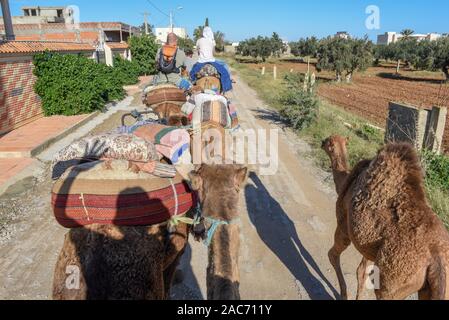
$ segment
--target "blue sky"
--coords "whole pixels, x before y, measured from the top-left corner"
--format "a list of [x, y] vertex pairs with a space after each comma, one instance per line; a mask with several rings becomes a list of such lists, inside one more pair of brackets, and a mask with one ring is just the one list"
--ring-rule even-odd
[[[226, 0], [222, 1], [212, 0], [208, 2], [203, 0], [151, 0], [160, 10], [166, 13], [182, 5], [183, 10], [177, 11], [175, 17], [176, 25], [186, 27], [190, 34], [196, 26], [204, 23], [205, 18], [209, 17], [213, 29], [223, 31], [229, 40], [238, 41], [252, 36], [263, 35], [269, 35], [274, 31], [278, 32], [284, 39], [291, 41], [307, 36], [315, 35], [319, 37], [323, 37], [341, 31], [347, 31], [353, 35], [361, 37], [368, 34], [371, 39], [375, 39], [377, 34], [387, 31], [400, 31], [408, 27], [419, 33], [439, 32], [444, 33], [449, 32], [449, 1], [445, 0], [328, 0]], [[169, 19], [149, 4], [148, 0], [109, 1], [105, 0], [10, 0], [11, 8], [13, 15], [20, 15], [20, 6], [27, 5], [78, 5], [81, 13], [81, 21], [120, 21], [139, 26], [143, 21], [142, 13], [146, 11], [151, 12], [150, 23], [156, 26], [165, 26], [169, 24]], [[380, 30], [368, 30], [365, 26], [365, 21], [367, 17], [365, 10], [368, 5], [377, 5], [380, 10]]]

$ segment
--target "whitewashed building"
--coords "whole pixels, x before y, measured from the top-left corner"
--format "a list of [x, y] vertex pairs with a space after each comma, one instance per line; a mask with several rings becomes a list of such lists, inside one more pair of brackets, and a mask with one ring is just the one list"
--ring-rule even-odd
[[187, 38], [187, 32], [185, 28], [181, 28], [175, 27], [173, 29], [170, 27], [166, 27], [162, 28], [155, 28], [155, 35], [158, 42], [162, 43], [166, 43], [167, 38], [168, 34], [172, 32], [176, 34], [179, 38], [183, 38], [183, 39]]

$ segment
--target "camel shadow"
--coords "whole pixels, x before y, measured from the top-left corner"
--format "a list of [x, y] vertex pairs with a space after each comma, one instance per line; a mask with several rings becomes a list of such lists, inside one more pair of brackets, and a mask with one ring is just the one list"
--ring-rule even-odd
[[[170, 209], [166, 207], [162, 199], [155, 197], [150, 199], [147, 193], [139, 187], [122, 190], [117, 196], [115, 208], [121, 209], [115, 214], [108, 213], [108, 209], [103, 210], [105, 225], [98, 224], [87, 227], [82, 226], [83, 222], [79, 220], [79, 225], [69, 231], [66, 237], [62, 252], [55, 269], [54, 288], [54, 298], [60, 300], [160, 300], [169, 299], [173, 280], [180, 260], [186, 248], [185, 244], [188, 240], [189, 227], [182, 224], [172, 230], [165, 226], [143, 226], [143, 222], [129, 217], [144, 217], [146, 210], [151, 210], [157, 220], [170, 219]], [[72, 289], [67, 287], [67, 268], [79, 270], [79, 287]], [[57, 206], [63, 210], [69, 205], [73, 206], [74, 198], [70, 199], [61, 193]], [[70, 191], [76, 178], [76, 172], [71, 178], [64, 181], [62, 190]], [[98, 201], [108, 203], [105, 198], [96, 194]], [[86, 210], [97, 210], [93, 207], [85, 207]]]
[[[312, 300], [333, 300], [326, 287], [330, 289], [332, 293], [335, 297], [339, 297], [338, 292], [324, 275], [311, 255], [303, 245], [299, 237], [294, 223], [276, 200], [272, 197], [259, 178], [255, 173], [251, 173], [250, 178], [255, 186], [249, 184], [246, 188], [245, 193], [249, 216], [252, 223], [255, 227], [261, 239], [288, 269], [305, 290]], [[318, 277], [315, 277], [309, 270], [309, 266]]]
[[184, 253], [181, 259], [178, 270], [182, 271], [182, 279], [175, 279], [175, 283], [173, 287], [172, 294], [172, 300], [178, 300], [180, 301], [185, 300], [189, 301], [200, 300], [205, 300], [205, 299], [201, 291], [200, 286], [192, 268], [192, 248], [190, 244], [188, 244]]

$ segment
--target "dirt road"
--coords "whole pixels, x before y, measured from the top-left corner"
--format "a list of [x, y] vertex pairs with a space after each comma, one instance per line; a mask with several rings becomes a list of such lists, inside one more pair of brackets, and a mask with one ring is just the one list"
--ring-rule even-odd
[[[241, 274], [241, 294], [243, 299], [335, 299], [339, 292], [335, 274], [327, 258], [327, 253], [332, 244], [334, 228], [336, 224], [334, 211], [335, 195], [329, 182], [329, 176], [313, 166], [306, 158], [307, 148], [292, 132], [281, 132], [279, 147], [279, 172], [273, 176], [262, 176], [255, 172], [251, 174], [249, 183], [241, 197], [241, 214], [242, 222], [240, 270]], [[49, 203], [51, 183], [47, 165], [43, 165], [39, 173], [16, 186], [0, 199], [0, 210], [11, 212], [12, 225], [0, 231], [0, 293], [0, 299], [50, 299], [53, 270], [66, 230], [58, 226], [52, 216]], [[202, 299], [206, 296], [205, 279], [207, 259], [207, 249], [202, 245], [192, 240], [180, 266], [183, 271], [184, 281], [174, 287], [172, 299]], [[232, 97], [237, 106], [243, 128], [263, 129], [280, 128], [272, 120], [273, 116], [248, 86], [236, 76], [237, 83]], [[343, 265], [352, 298], [355, 294], [355, 271], [360, 258], [352, 249], [343, 256]]]

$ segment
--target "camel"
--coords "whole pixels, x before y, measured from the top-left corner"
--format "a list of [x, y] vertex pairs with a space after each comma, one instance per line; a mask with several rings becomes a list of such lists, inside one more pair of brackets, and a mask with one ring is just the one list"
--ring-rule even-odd
[[[58, 300], [165, 300], [169, 299], [170, 290], [179, 261], [185, 250], [187, 244], [190, 227], [184, 224], [180, 224], [170, 232], [168, 227], [163, 225], [147, 227], [120, 227], [109, 225], [93, 225], [77, 229], [72, 229], [67, 235], [55, 269], [53, 288], [53, 299]], [[67, 285], [74, 280], [74, 286]]]
[[152, 107], [152, 109], [158, 116], [162, 120], [166, 120], [168, 125], [173, 126], [184, 126], [188, 125], [188, 119], [183, 114], [181, 110], [181, 105], [176, 103], [168, 102], [164, 102]]
[[203, 165], [198, 169], [190, 174], [192, 188], [198, 192], [198, 196], [201, 204], [206, 226], [208, 226], [210, 234], [214, 224], [217, 228], [215, 233], [211, 234], [211, 242], [209, 248], [209, 259], [207, 271], [207, 294], [208, 300], [240, 300], [239, 286], [240, 282], [239, 268], [240, 228], [238, 224], [239, 213], [239, 209], [238, 205], [240, 192], [246, 182], [249, 170], [245, 167], [234, 165]]
[[425, 192], [423, 171], [416, 151], [410, 144], [392, 143], [383, 148], [374, 159], [362, 161], [350, 172], [347, 157], [347, 139], [337, 136], [333, 136], [323, 142], [323, 148], [330, 157], [338, 194], [337, 209], [337, 219], [338, 225], [335, 235], [335, 243], [329, 254], [329, 259], [337, 274], [341, 290], [341, 298], [348, 299], [347, 289], [340, 263], [341, 254], [353, 243], [358, 251], [362, 254], [363, 259], [357, 271], [358, 285], [357, 300], [361, 297], [367, 278], [366, 269], [372, 261], [379, 272], [379, 286], [375, 291], [378, 300], [402, 300], [418, 292], [420, 300], [449, 300], [449, 235], [442, 222], [429, 206]]

